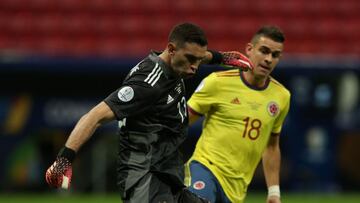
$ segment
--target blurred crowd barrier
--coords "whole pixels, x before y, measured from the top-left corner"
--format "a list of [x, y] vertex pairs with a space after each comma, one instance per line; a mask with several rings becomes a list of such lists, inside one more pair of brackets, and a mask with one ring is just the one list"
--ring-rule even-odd
[[[78, 119], [91, 108], [119, 87], [127, 72], [136, 64], [138, 60], [100, 60], [72, 61], [35, 60], [18, 63], [10, 62], [0, 64], [0, 91], [0, 125], [1, 129], [0, 146], [0, 191], [44, 191], [49, 190], [45, 183], [44, 176], [45, 170], [53, 161], [59, 149], [61, 148]], [[281, 182], [284, 190], [299, 191], [358, 191], [360, 187], [360, 147], [360, 106], [359, 102], [360, 86], [360, 63], [320, 63], [318, 59], [310, 63], [301, 63], [294, 58], [282, 62], [272, 75], [292, 92], [291, 108], [281, 136], [282, 158]], [[100, 128], [86, 145], [80, 151], [74, 164], [73, 190], [78, 192], [91, 191], [105, 192], [116, 191], [117, 122], [114, 122]], [[189, 97], [203, 77], [214, 71], [221, 67], [203, 66], [195, 77], [186, 81]], [[201, 131], [201, 123], [190, 128], [189, 137], [183, 147], [184, 153], [189, 156]], [[266, 188], [261, 168], [256, 173], [250, 190], [260, 190]]]

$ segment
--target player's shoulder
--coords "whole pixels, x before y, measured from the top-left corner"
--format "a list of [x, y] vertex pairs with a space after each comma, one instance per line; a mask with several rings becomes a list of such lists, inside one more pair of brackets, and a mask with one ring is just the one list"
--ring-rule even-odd
[[233, 70], [218, 71], [213, 73], [214, 76], [212, 76], [218, 78], [231, 77], [236, 77], [240, 76], [240, 71], [237, 69], [231, 69]]
[[217, 84], [221, 82], [225, 82], [224, 78], [239, 77], [240, 74], [238, 70], [227, 70], [223, 71], [216, 71], [211, 73], [206, 77], [205, 77], [204, 81], [207, 81], [207, 83], [215, 83]]
[[272, 88], [276, 89], [277, 92], [280, 92], [284, 94], [285, 96], [290, 97], [291, 94], [289, 90], [282, 84], [278, 81], [272, 77], [270, 77], [270, 83], [272, 86]]
[[131, 82], [130, 81], [134, 82], [134, 81], [142, 83], [147, 83], [151, 82], [149, 80], [157, 77], [159, 73], [158, 72], [160, 71], [156, 71], [153, 69], [160, 69], [160, 65], [155, 62], [147, 57], [134, 66], [130, 71], [125, 79], [125, 81]]
[[154, 69], [157, 64], [156, 62], [152, 60], [148, 57], [146, 57], [146, 58], [139, 62], [134, 68], [136, 68], [140, 71], [139, 72], [147, 73], [145, 72], [150, 72]]
[[218, 83], [220, 82], [224, 82], [227, 81], [223, 79], [227, 78], [230, 78], [239, 77], [240, 73], [239, 74], [239, 70], [226, 70], [224, 71], [217, 71], [210, 74], [206, 77], [206, 81], [210, 81]]

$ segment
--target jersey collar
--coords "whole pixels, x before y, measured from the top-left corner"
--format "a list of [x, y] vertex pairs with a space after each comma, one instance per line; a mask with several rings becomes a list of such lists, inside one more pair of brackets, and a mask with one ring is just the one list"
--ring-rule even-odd
[[248, 87], [254, 90], [259, 90], [257, 91], [265, 90], [268, 86], [270, 82], [270, 78], [267, 79], [265, 83], [262, 87], [257, 87], [259, 86], [252, 85], [248, 82], [244, 76], [244, 72], [239, 70], [240, 72], [240, 77], [243, 83]]
[[164, 74], [166, 78], [179, 78], [179, 76], [173, 71], [172, 70], [170, 66], [161, 59], [158, 55], [162, 54], [160, 53], [162, 52], [155, 51], [151, 51], [149, 58], [154, 62], [159, 64], [162, 69]]

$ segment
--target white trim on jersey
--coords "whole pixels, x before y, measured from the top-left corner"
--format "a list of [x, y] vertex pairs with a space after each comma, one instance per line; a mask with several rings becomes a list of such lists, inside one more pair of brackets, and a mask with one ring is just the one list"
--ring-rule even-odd
[[156, 79], [151, 83], [151, 86], [154, 86], [157, 81], [158, 81], [160, 77], [163, 72], [162, 69], [161, 71], [158, 75]]
[[152, 71], [144, 81], [147, 82], [149, 82], [147, 81], [151, 78], [149, 77], [152, 77], [155, 72], [156, 70], [157, 72], [158, 67], [158, 63], [156, 63], [154, 69]]
[[153, 70], [152, 71], [144, 81], [145, 82], [146, 82], [152, 86], [154, 86], [157, 81], [158, 81], [160, 77], [163, 72], [161, 68], [157, 62]]

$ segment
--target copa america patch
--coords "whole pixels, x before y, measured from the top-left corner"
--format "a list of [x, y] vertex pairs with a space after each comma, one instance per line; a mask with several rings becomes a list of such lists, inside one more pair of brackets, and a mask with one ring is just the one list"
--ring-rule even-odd
[[205, 183], [202, 181], [197, 181], [193, 184], [193, 188], [197, 190], [201, 190], [205, 188]]
[[118, 93], [118, 97], [121, 101], [126, 102], [130, 101], [134, 96], [134, 90], [129, 86], [125, 86], [121, 88]]
[[267, 107], [268, 113], [271, 114], [269, 115], [273, 117], [277, 115], [278, 115], [280, 110], [279, 109], [279, 105], [275, 102], [270, 102]]

